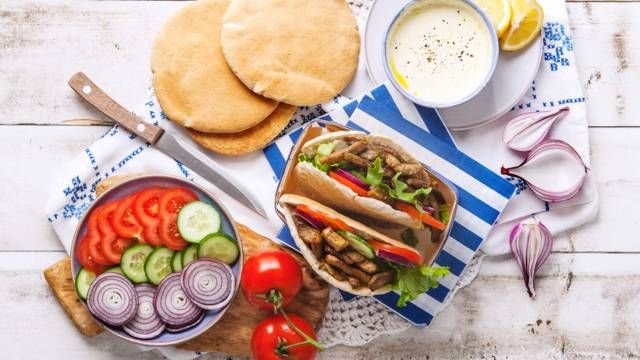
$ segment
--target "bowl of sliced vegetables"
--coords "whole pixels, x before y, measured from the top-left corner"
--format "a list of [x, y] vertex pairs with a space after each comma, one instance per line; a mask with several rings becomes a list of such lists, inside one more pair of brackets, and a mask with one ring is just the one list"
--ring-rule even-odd
[[153, 346], [175, 345], [198, 336], [215, 324], [224, 315], [238, 290], [243, 262], [242, 248], [237, 230], [227, 210], [213, 195], [193, 182], [170, 176], [151, 175], [133, 178], [107, 191], [94, 201], [80, 221], [75, 233], [72, 246], [72, 276], [78, 295], [94, 318], [113, 334], [134, 343]]

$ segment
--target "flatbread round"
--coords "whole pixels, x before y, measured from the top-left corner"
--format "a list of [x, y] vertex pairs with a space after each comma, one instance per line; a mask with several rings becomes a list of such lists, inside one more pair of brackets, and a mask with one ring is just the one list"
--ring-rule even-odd
[[278, 101], [296, 105], [313, 105], [327, 101], [344, 89], [354, 75], [358, 62], [360, 39], [355, 18], [344, 0], [234, 0], [224, 16], [221, 34], [221, 43], [226, 60], [238, 77], [255, 92]]
[[181, 125], [204, 132], [233, 133], [242, 131], [254, 126], [266, 118], [277, 107], [277, 102], [263, 97], [252, 92], [236, 77], [227, 65], [220, 46], [220, 32], [222, 17], [229, 4], [230, 0], [199, 0], [188, 5], [169, 19], [157, 36], [152, 50], [151, 63], [155, 93], [164, 112], [171, 120]]
[[279, 134], [287, 125], [295, 112], [296, 107], [288, 104], [281, 103], [272, 114], [271, 114], [263, 121], [257, 125], [240, 133], [230, 134], [205, 133], [187, 129], [193, 140], [204, 147], [216, 152], [228, 155], [242, 155], [263, 148]]

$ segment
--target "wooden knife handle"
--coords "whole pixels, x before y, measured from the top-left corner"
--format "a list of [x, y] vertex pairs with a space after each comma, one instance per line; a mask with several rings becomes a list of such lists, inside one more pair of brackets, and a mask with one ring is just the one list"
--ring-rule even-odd
[[85, 100], [99, 111], [131, 132], [153, 144], [157, 141], [164, 131], [162, 128], [154, 126], [146, 122], [140, 117], [138, 117], [116, 102], [97, 86], [82, 72], [78, 72], [71, 77], [68, 83], [73, 90]]

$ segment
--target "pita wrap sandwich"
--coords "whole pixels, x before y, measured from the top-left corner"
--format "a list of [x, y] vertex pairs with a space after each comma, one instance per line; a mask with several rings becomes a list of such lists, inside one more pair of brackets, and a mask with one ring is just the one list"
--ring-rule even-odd
[[308, 196], [323, 203], [339, 209], [369, 216], [369, 217], [421, 230], [426, 225], [437, 232], [444, 230], [449, 220], [451, 207], [437, 189], [439, 181], [428, 174], [424, 166], [405, 150], [387, 137], [355, 131], [337, 131], [318, 136], [303, 145], [294, 171], [301, 189]]
[[415, 249], [376, 231], [371, 228], [311, 199], [299, 195], [285, 194], [280, 197], [278, 205], [290, 230], [291, 234], [302, 254], [315, 272], [327, 282], [343, 291], [362, 296], [368, 296], [386, 293], [392, 290], [400, 290], [399, 306], [404, 306], [406, 302], [412, 300], [432, 287], [438, 287], [437, 280], [448, 273], [448, 268], [434, 268], [424, 264], [423, 256]]

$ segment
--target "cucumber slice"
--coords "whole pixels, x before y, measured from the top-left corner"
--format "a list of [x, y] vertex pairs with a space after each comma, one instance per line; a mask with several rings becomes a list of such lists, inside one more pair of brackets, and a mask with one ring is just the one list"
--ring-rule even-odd
[[172, 258], [171, 265], [173, 272], [178, 272], [182, 271], [183, 267], [182, 260], [183, 251], [179, 251], [175, 252]]
[[180, 234], [187, 242], [198, 243], [207, 235], [218, 232], [220, 228], [220, 216], [212, 205], [199, 201], [194, 201], [181, 208], [178, 215], [177, 223], [177, 227]]
[[148, 257], [153, 251], [153, 247], [146, 244], [137, 244], [126, 250], [121, 257], [121, 267], [125, 276], [134, 283], [143, 283], [148, 281], [145, 271], [144, 265]]
[[184, 267], [189, 263], [194, 260], [198, 258], [198, 245], [196, 244], [192, 244], [183, 250], [182, 259], [182, 266]]
[[227, 235], [222, 233], [215, 234], [212, 234], [203, 239], [199, 246], [198, 253], [198, 257], [211, 257], [222, 261], [230, 265], [234, 263], [239, 258], [239, 250], [237, 245], [233, 239]]
[[353, 249], [364, 256], [368, 259], [375, 259], [375, 251], [371, 245], [363, 238], [353, 233], [342, 230], [336, 231], [343, 237], [348, 240]]
[[110, 268], [104, 272], [111, 272], [120, 274], [124, 276], [126, 276], [125, 275], [121, 267], [120, 266], [117, 266]]
[[77, 293], [81, 299], [86, 300], [87, 295], [89, 287], [96, 277], [95, 273], [85, 268], [81, 268], [76, 277], [75, 285]]
[[146, 276], [151, 283], [157, 285], [167, 276], [172, 273], [172, 269], [171, 265], [173, 256], [176, 251], [161, 246], [152, 251], [145, 262], [144, 269]]

